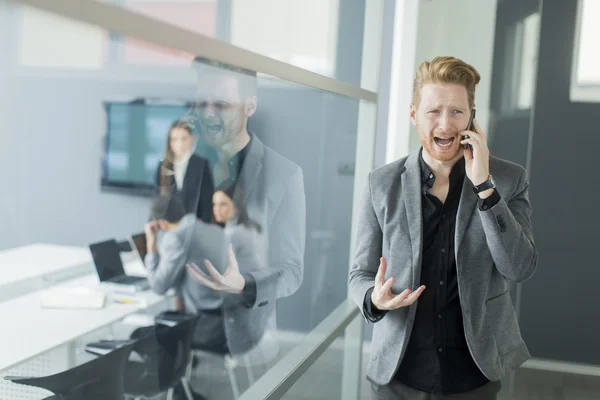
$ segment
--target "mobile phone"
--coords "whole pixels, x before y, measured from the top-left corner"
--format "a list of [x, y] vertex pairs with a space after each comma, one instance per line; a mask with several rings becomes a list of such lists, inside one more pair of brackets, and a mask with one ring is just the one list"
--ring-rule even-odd
[[[473, 130], [473, 121], [475, 117], [476, 113], [476, 109], [474, 107], [471, 111], [471, 112], [468, 124], [466, 128], [466, 130]], [[467, 144], [463, 145], [464, 150], [465, 149], [470, 148], [472, 155], [473, 153], [473, 149], [471, 145], [470, 144]], [[471, 137], [465, 134], [464, 139], [468, 139]]]

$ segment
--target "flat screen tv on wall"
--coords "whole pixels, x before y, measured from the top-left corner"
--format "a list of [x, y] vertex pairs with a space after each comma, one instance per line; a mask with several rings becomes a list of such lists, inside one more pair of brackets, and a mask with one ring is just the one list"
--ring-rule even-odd
[[192, 107], [194, 103], [160, 100], [138, 99], [132, 101], [104, 101], [107, 131], [105, 143], [102, 170], [101, 187], [103, 191], [118, 192], [144, 196], [149, 196], [153, 195], [157, 167], [164, 154], [168, 131], [173, 122], [183, 117]]

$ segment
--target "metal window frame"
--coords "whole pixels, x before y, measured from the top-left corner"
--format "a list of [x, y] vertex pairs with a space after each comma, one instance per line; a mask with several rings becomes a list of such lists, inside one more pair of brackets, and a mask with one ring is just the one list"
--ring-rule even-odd
[[600, 84], [581, 85], [578, 79], [578, 72], [580, 49], [580, 45], [583, 21], [582, 20], [582, 15], [584, 6], [583, 2], [586, 0], [578, 0], [577, 5], [576, 22], [575, 35], [573, 47], [572, 62], [570, 89], [570, 102], [587, 102], [596, 103], [600, 102]]
[[[359, 311], [352, 300], [348, 299], [343, 302], [331, 313], [297, 345], [278, 362], [272, 368], [241, 395], [239, 400], [254, 400], [258, 399], [271, 400], [280, 399], [316, 361], [341, 333], [349, 325], [359, 316]], [[362, 345], [355, 350], [361, 351]]]
[[94, 25], [123, 36], [130, 36], [141, 40], [186, 52], [235, 66], [245, 68], [291, 82], [337, 94], [374, 103], [377, 103], [377, 93], [276, 60], [235, 46], [224, 42], [195, 33], [162, 21], [157, 20], [111, 4], [102, 3], [91, 0], [10, 0], [16, 3], [31, 6], [69, 18]]

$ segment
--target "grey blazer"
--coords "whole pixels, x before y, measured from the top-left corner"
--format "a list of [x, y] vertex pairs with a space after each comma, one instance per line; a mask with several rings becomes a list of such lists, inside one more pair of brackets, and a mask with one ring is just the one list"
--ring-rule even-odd
[[253, 137], [238, 182], [239, 191], [235, 195], [242, 194], [249, 217], [260, 224], [268, 242], [267, 267], [250, 272], [257, 284], [256, 301], [252, 308], [274, 306], [274, 300], [292, 295], [299, 287], [303, 278], [303, 269], [306, 223], [306, 204], [302, 169], [263, 144], [253, 133]]
[[299, 287], [303, 278], [306, 219], [306, 205], [302, 170], [295, 164], [264, 145], [253, 133], [253, 138], [244, 162], [237, 186], [238, 190], [233, 196], [243, 196], [243, 202], [250, 218], [261, 225], [262, 233], [258, 236], [251, 235], [240, 226], [233, 229], [228, 228], [241, 272], [250, 274], [256, 282], [256, 301], [246, 307], [226, 308], [227, 312], [225, 324], [229, 345], [233, 354], [246, 353], [251, 349], [249, 363], [257, 364], [269, 361], [273, 358], [278, 347], [273, 335], [268, 335], [276, 330], [276, 299], [293, 295]]
[[203, 259], [209, 259], [220, 272], [224, 272], [226, 265], [226, 256], [227, 242], [224, 230], [219, 226], [205, 223], [197, 219], [194, 213], [189, 213], [182, 218], [177, 228], [163, 234], [158, 244], [160, 259], [157, 253], [148, 253], [144, 260], [148, 273], [148, 279], [151, 287], [157, 294], [163, 294], [173, 287], [183, 299], [186, 311], [191, 313], [195, 313], [200, 310], [213, 310], [223, 306], [223, 298], [221, 294], [196, 282], [186, 271], [185, 264], [190, 263], [195, 263], [203, 268]]
[[238, 218], [234, 217], [225, 227], [225, 235], [227, 242], [232, 244], [235, 256], [241, 273], [252, 273], [268, 267], [268, 244], [267, 246], [268, 239], [264, 233], [238, 223]]
[[146, 254], [145, 263], [151, 288], [160, 295], [173, 287], [183, 299], [186, 312], [194, 314], [203, 310], [223, 309], [223, 317], [210, 317], [202, 321], [203, 326], [197, 328], [195, 334], [198, 343], [222, 343], [222, 329], [215, 328], [213, 324], [224, 324], [225, 340], [231, 353], [235, 355], [253, 351], [243, 360], [254, 365], [259, 365], [270, 361], [276, 356], [279, 348], [278, 344], [274, 342], [272, 333], [276, 328], [274, 314], [260, 309], [255, 310], [247, 308], [241, 303], [240, 296], [217, 292], [196, 282], [186, 271], [185, 264], [193, 262], [203, 268], [203, 259], [209, 259], [222, 274], [226, 268], [226, 251], [228, 242], [232, 244], [241, 272], [249, 273], [268, 268], [266, 264], [266, 237], [241, 225], [236, 225], [234, 221], [223, 229], [217, 225], [207, 224], [197, 219], [195, 215], [191, 213], [183, 217], [177, 228], [164, 234], [159, 243], [160, 259], [156, 253]]
[[[502, 200], [487, 212], [478, 209], [478, 199], [468, 178], [464, 182], [458, 211], [455, 235], [455, 251], [459, 295], [463, 311], [465, 336], [475, 362], [486, 377], [493, 381], [499, 380], [508, 372], [516, 368], [529, 358], [529, 352], [521, 337], [519, 326], [508, 289], [508, 282], [522, 282], [533, 275], [537, 262], [537, 253], [533, 239], [530, 217], [531, 207], [528, 197], [529, 185], [526, 172], [522, 167], [498, 158], [490, 157], [490, 172], [494, 177]], [[381, 255], [387, 258], [386, 278], [395, 277], [392, 292], [398, 293], [407, 288], [414, 290], [419, 287], [422, 258], [421, 174], [418, 151], [370, 173], [362, 201], [358, 226], [357, 248], [349, 278], [349, 292], [362, 311], [367, 290], [373, 287]], [[410, 337], [418, 301], [411, 306], [388, 312], [385, 317], [374, 325], [371, 353], [367, 376], [373, 382], [384, 385], [390, 382], [402, 360]]]
[[[273, 360], [279, 352], [279, 344], [275, 338], [276, 328], [275, 308], [268, 305], [260, 308], [249, 308], [239, 304], [239, 297], [232, 295], [225, 297], [225, 328], [228, 344], [232, 354], [244, 354], [243, 362], [253, 365], [261, 365]], [[229, 222], [225, 228], [225, 234], [228, 242], [232, 245], [241, 273], [255, 274], [268, 267], [267, 238], [265, 234], [237, 223], [237, 218]]]

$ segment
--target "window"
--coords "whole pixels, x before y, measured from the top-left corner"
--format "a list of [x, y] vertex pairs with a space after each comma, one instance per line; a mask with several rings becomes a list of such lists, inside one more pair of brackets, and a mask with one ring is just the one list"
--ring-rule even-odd
[[249, 2], [245, 0], [237, 0], [232, 2], [231, 29], [231, 43], [235, 45], [308, 70], [329, 76], [335, 76], [339, 3], [335, 0], [315, 0], [291, 1], [262, 0]]
[[597, 22], [600, 18], [600, 1], [594, 0], [580, 0], [579, 4], [577, 29], [575, 39], [573, 73], [571, 85], [571, 101], [583, 101], [600, 102], [600, 52], [597, 41], [600, 36], [600, 24]]
[[[349, 2], [337, 0], [178, 0], [103, 0], [108, 3], [157, 20], [213, 38], [273, 59], [373, 91], [377, 89], [381, 22], [383, 13], [383, 0], [371, 0], [360, 2]], [[163, 59], [156, 58], [167, 56], [165, 48], [156, 53], [150, 49], [150, 55], [138, 46], [135, 50], [128, 49], [129, 39], [124, 42], [124, 62], [131, 65], [163, 64], [172, 65], [179, 57]], [[365, 80], [361, 82], [361, 69], [370, 72]], [[355, 50], [363, 48], [364, 43], [368, 44], [365, 54]], [[338, 37], [340, 31], [344, 32], [344, 37]]]
[[505, 42], [506, 48], [506, 64], [504, 70], [504, 78], [505, 86], [503, 93], [502, 109], [509, 113], [520, 110], [527, 110], [531, 108], [533, 103], [537, 68], [537, 62], [539, 38], [540, 14], [536, 12], [519, 21], [507, 33], [508, 35]]
[[600, 86], [600, 49], [598, 46], [597, 40], [600, 35], [600, 26], [597, 22], [600, 17], [600, 3], [596, 0], [583, 0], [582, 4], [581, 23], [579, 35], [579, 51], [577, 63], [577, 81], [579, 86]]
[[[15, 30], [16, 67], [14, 72], [19, 75], [64, 77], [69, 78], [103, 77], [110, 79], [129, 79], [134, 76], [139, 80], [164, 82], [166, 76], [173, 82], [193, 80], [194, 74], [189, 67], [195, 55], [186, 52], [137, 39], [133, 37], [118, 35], [103, 29], [43, 10], [27, 6], [22, 6], [15, 10], [16, 19]], [[164, 9], [157, 7], [158, 3], [154, 2], [153, 7], [143, 8], [143, 13], [152, 16], [162, 11], [162, 18], [177, 17], [186, 12], [192, 12], [193, 5], [178, 8], [176, 3]], [[205, 2], [197, 6], [197, 12], [203, 11], [207, 21], [200, 20], [197, 30], [214, 32], [215, 6], [211, 3], [212, 9]], [[131, 2], [138, 5], [145, 2]]]
[[[163, 21], [206, 36], [215, 37], [216, 33], [217, 11], [217, 0], [198, 0], [174, 2], [170, 1], [144, 0], [127, 0], [121, 4], [132, 11], [158, 20]], [[181, 65], [188, 66], [191, 59], [186, 59], [184, 54], [165, 47], [158, 46], [126, 36], [123, 41], [122, 59], [125, 64], [140, 65]]]
[[521, 25], [523, 33], [523, 41], [520, 68], [519, 90], [517, 104], [517, 109], [531, 109], [534, 96], [537, 63], [539, 36], [540, 14], [536, 12], [527, 17]]
[[28, 67], [65, 68], [88, 69], [98, 69], [103, 68], [106, 61], [108, 45], [108, 37], [102, 29], [30, 7], [23, 6], [21, 10], [20, 38], [18, 50], [18, 65]]

